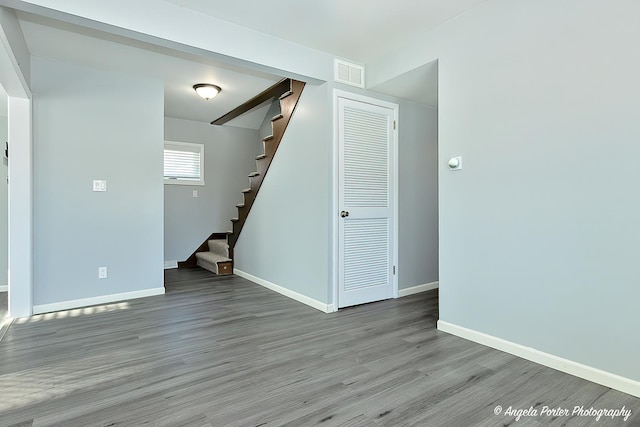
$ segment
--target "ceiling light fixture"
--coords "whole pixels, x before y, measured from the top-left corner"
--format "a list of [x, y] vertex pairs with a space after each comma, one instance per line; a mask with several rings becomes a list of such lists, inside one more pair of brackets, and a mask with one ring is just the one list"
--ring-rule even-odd
[[193, 88], [199, 96], [207, 100], [213, 98], [221, 91], [221, 87], [211, 84], [200, 83], [202, 84], [194, 84]]

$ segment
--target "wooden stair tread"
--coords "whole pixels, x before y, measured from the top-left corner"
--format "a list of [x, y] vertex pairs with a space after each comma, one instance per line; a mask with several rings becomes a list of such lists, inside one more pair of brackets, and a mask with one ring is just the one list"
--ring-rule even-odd
[[239, 218], [233, 218], [232, 217], [231, 222], [238, 222], [239, 220]]
[[247, 189], [242, 190], [242, 193], [250, 193], [252, 191], [251, 188], [247, 188]]
[[293, 91], [290, 90], [282, 94], [279, 98], [281, 100], [293, 94]]
[[236, 206], [237, 208], [241, 208], [245, 207], [245, 204], [243, 203], [238, 204]]
[[253, 177], [261, 175], [256, 171], [251, 173], [247, 176], [249, 177]]
[[258, 155], [256, 158], [256, 160], [260, 160], [266, 158], [266, 154], [260, 154], [262, 155]]
[[266, 142], [274, 138], [274, 136], [272, 135], [270, 135], [265, 137], [261, 140], [264, 142]]
[[275, 116], [271, 119], [272, 122], [280, 119], [283, 118], [283, 114], [279, 114]]

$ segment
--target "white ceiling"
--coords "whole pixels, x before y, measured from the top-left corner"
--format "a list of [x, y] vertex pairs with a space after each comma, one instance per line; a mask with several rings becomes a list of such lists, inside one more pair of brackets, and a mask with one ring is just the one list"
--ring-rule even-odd
[[240, 1], [218, 0], [164, 0], [171, 3], [227, 21], [341, 57], [366, 64], [407, 42], [417, 35], [426, 32], [487, 0], [274, 0], [244, 0]]
[[[165, 116], [204, 122], [210, 122], [280, 80], [280, 76], [249, 70], [204, 57], [125, 38], [104, 32], [23, 12], [18, 13], [29, 49], [34, 56], [59, 58], [97, 68], [157, 78], [165, 83]], [[423, 33], [461, 14], [485, 0], [328, 0], [314, 1], [288, 0], [247, 0], [239, 1], [217, 0], [162, 0], [205, 14], [357, 62], [366, 63], [388, 53], [418, 34]], [[437, 107], [437, 64], [429, 64], [376, 87], [375, 91]], [[219, 96], [209, 101], [198, 98], [192, 88], [193, 83], [215, 83], [223, 88]], [[230, 122], [234, 126], [258, 128], [268, 107], [264, 107]]]
[[[165, 90], [165, 116], [209, 123], [280, 80], [280, 76], [270, 75], [215, 62], [210, 59], [157, 47], [88, 29], [24, 13], [19, 13], [20, 21], [29, 50], [35, 56], [64, 59], [76, 63], [96, 68], [154, 78], [164, 82]], [[269, 106], [232, 120], [228, 125], [258, 129]], [[222, 90], [218, 96], [208, 101], [198, 97], [192, 87], [195, 83], [211, 83], [219, 85]]]

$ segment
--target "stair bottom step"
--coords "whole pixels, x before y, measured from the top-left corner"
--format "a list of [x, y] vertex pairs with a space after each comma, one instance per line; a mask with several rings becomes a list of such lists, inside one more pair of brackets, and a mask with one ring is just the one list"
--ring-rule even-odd
[[226, 257], [210, 252], [200, 252], [196, 253], [197, 265], [210, 271], [218, 275], [228, 275], [233, 273], [233, 264], [232, 260]]
[[231, 259], [223, 255], [218, 254], [213, 252], [199, 252], [197, 253], [196, 254], [196, 258], [199, 259], [205, 260], [212, 263], [221, 262], [228, 262], [232, 261]]

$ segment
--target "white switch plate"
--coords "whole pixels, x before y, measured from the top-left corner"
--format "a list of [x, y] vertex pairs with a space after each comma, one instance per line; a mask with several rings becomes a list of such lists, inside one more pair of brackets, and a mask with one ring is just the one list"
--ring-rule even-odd
[[192, 193], [194, 198], [197, 198], [198, 196], [198, 190], [193, 190], [193, 192]]
[[107, 267], [99, 267], [98, 271], [98, 275], [99, 279], [106, 279], [107, 277]]
[[96, 192], [106, 192], [107, 190], [107, 184], [106, 180], [93, 180], [93, 191]]

